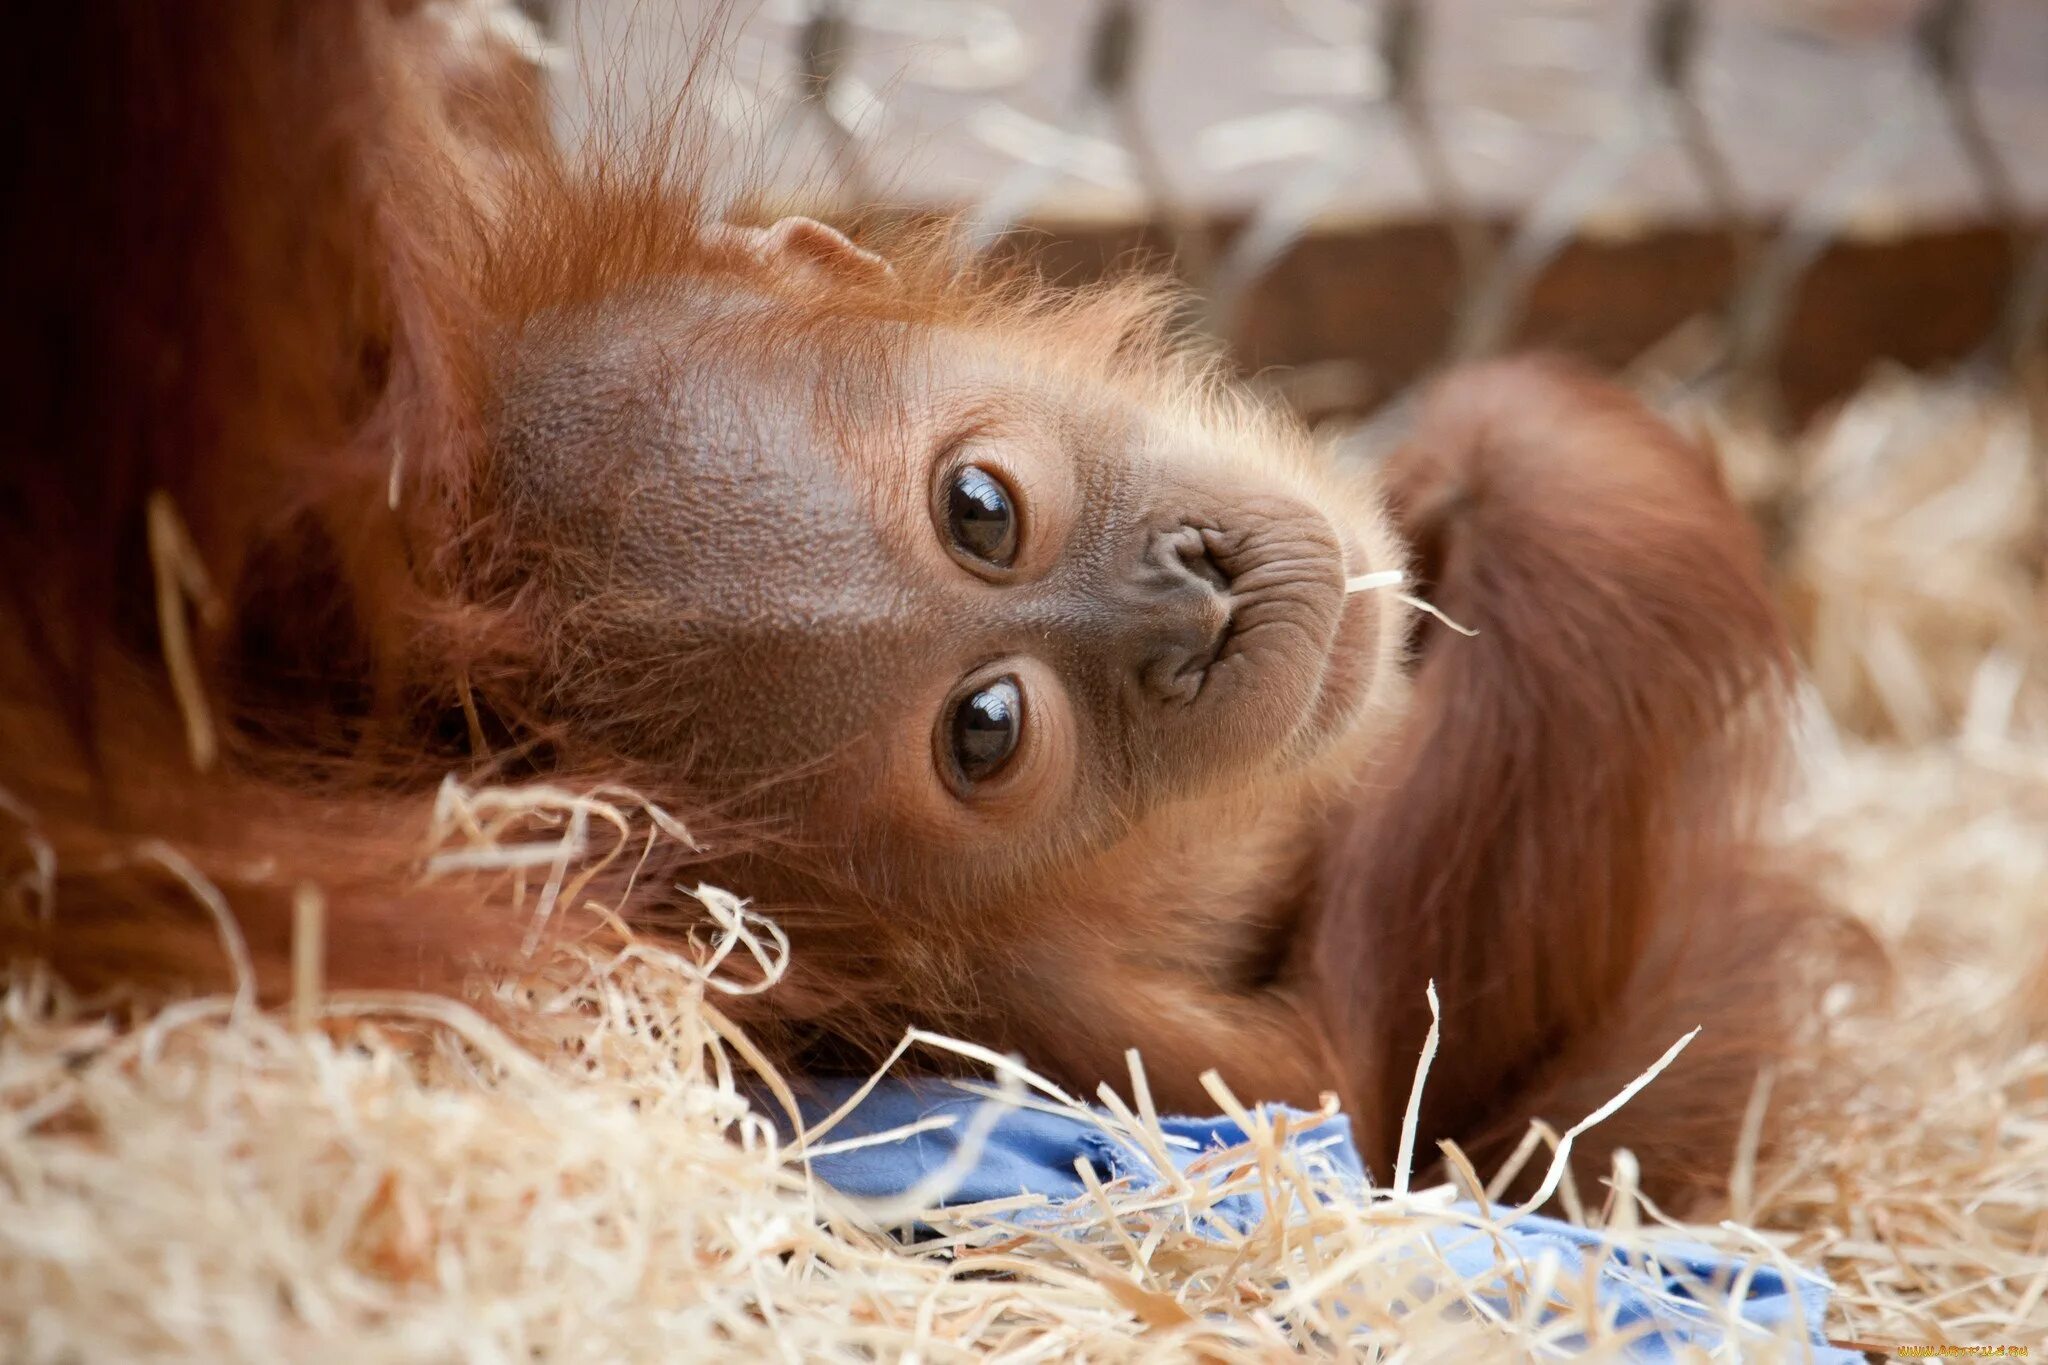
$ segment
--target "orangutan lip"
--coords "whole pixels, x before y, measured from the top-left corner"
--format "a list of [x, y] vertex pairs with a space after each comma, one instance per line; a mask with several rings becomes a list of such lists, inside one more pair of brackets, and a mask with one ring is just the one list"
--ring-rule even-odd
[[1343, 666], [1353, 658], [1359, 645], [1371, 635], [1379, 605], [1370, 600], [1371, 594], [1347, 594], [1341, 603], [1336, 627], [1325, 663], [1324, 682], [1326, 687], [1347, 681], [1341, 675], [1347, 671]]
[[1380, 578], [1361, 547], [1349, 534], [1338, 532], [1342, 558], [1340, 566], [1347, 589], [1339, 604], [1336, 625], [1315, 695], [1304, 717], [1305, 731], [1327, 738], [1344, 729], [1349, 717], [1367, 691], [1373, 666], [1367, 644], [1376, 628], [1381, 605], [1372, 598], [1394, 581]]

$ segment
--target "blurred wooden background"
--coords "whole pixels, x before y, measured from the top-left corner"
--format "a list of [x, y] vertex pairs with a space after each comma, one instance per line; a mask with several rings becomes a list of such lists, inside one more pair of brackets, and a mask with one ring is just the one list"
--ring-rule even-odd
[[2037, 0], [760, 0], [558, 0], [540, 8], [572, 112], [595, 98], [664, 98], [706, 34], [720, 53], [694, 87], [738, 154], [791, 192], [959, 211], [995, 250], [1018, 227], [1056, 274], [1085, 279], [1138, 249], [1170, 256], [1208, 303], [1203, 321], [1314, 418], [1369, 413], [1443, 360], [1516, 345], [1559, 345], [1678, 384], [1745, 391], [1788, 429], [1856, 385], [1883, 358], [1934, 371], [1966, 361], [1991, 369], [2031, 364], [2048, 289], [2048, 7]]

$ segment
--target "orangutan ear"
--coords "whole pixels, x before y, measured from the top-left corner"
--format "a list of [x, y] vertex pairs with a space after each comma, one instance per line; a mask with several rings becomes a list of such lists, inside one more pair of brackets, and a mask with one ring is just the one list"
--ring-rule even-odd
[[818, 271], [855, 281], [874, 281], [887, 278], [893, 270], [882, 257], [857, 245], [842, 232], [808, 217], [786, 217], [765, 228], [720, 225], [706, 233], [712, 240], [741, 250], [765, 266], [800, 272]]

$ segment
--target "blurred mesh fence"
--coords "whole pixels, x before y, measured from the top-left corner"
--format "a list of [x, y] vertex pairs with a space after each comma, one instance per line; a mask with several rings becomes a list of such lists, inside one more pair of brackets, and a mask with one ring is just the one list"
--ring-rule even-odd
[[[906, 198], [968, 214], [963, 231], [986, 247], [1023, 225], [1046, 230], [1038, 248], [1079, 272], [1137, 245], [1168, 253], [1205, 301], [1202, 321], [1258, 367], [1280, 366], [1311, 411], [1373, 409], [1433, 364], [1533, 342], [1574, 345], [1613, 367], [1635, 365], [1756, 400], [1775, 421], [1794, 419], [1848, 388], [1871, 359], [1891, 354], [1918, 366], [1963, 361], [1994, 375], [2034, 363], [2048, 300], [2048, 9], [2032, 0], [843, 0], [771, 0], [760, 6], [683, 6], [739, 31], [720, 103], [799, 175], [860, 200]], [[559, 23], [601, 27], [648, 0], [566, 0]]]
[[652, 99], [709, 29], [721, 54], [699, 92], [739, 146], [759, 147], [794, 195], [957, 214], [963, 251], [1029, 249], [1054, 276], [1083, 280], [1142, 253], [1171, 264], [1194, 290], [1193, 321], [1226, 343], [1244, 371], [1364, 455], [1396, 435], [1415, 387], [1442, 365], [1512, 348], [1565, 348], [1625, 377], [1667, 410], [1708, 429], [1769, 536], [1822, 693], [1851, 729], [1916, 738], [1949, 733], [1992, 702], [2048, 730], [2048, 445], [2041, 437], [2048, 271], [2048, 4], [2038, 0], [758, 0], [555, 0], [552, 34], [616, 89], [637, 56]]

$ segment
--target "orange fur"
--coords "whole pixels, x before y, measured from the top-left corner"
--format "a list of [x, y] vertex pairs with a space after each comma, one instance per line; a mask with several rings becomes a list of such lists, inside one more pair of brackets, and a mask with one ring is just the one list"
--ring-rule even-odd
[[1433, 978], [1444, 998], [1443, 1052], [1425, 1097], [1424, 1132], [1466, 1134], [1495, 1157], [1537, 1116], [1562, 1129], [1598, 1106], [1695, 1025], [1703, 1033], [1657, 1085], [1659, 1098], [1600, 1130], [1586, 1151], [1591, 1170], [1615, 1144], [1657, 1155], [1656, 1180], [1666, 1185], [1720, 1179], [1755, 1071], [1786, 1046], [1800, 1004], [1792, 969], [1814, 957], [1813, 931], [1831, 922], [1808, 891], [1759, 848], [1756, 824], [1783, 756], [1791, 678], [1790, 650], [1764, 583], [1759, 545], [1710, 462], [1625, 395], [1561, 363], [1517, 361], [1472, 368], [1440, 385], [1390, 471], [1389, 491], [1433, 602], [1480, 633], [1464, 640], [1432, 624], [1418, 675], [1416, 710], [1364, 803], [1339, 815], [1323, 871], [1329, 897], [1314, 951], [1343, 1037], [1378, 1042], [1352, 1101], [1362, 1114], [1385, 1114], [1400, 1101], [1427, 1021], [1421, 987]]
[[[674, 926], [679, 880], [778, 871], [734, 790], [654, 755], [648, 735], [679, 725], [648, 680], [580, 651], [531, 583], [484, 480], [496, 348], [524, 323], [678, 277], [767, 293], [790, 336], [854, 338], [877, 318], [993, 335], [1031, 367], [1079, 367], [1256, 455], [1263, 478], [1314, 489], [1300, 432], [1220, 384], [1216, 359], [1173, 341], [1163, 292], [1142, 280], [1072, 295], [953, 264], [937, 239], [879, 235], [894, 272], [830, 269], [838, 247], [808, 229], [792, 239], [818, 271], [778, 274], [752, 240], [701, 224], [687, 127], [610, 148], [596, 177], [545, 153], [536, 119], [499, 115], [508, 80], [446, 56], [417, 17], [369, 5], [252, 0], [205, 27], [166, 9], [102, 20], [82, 6], [54, 18], [32, 80], [4, 94], [15, 126], [41, 129], [1, 267], [18, 296], [3, 364], [18, 449], [0, 468], [0, 880], [0, 944], [49, 956], [78, 981], [223, 981], [218, 933], [168, 845], [226, 897], [270, 997], [282, 987], [297, 888], [324, 891], [336, 980], [456, 990], [477, 967], [516, 972], [523, 933], [469, 878], [422, 879], [421, 827], [444, 774], [570, 788], [625, 783], [685, 817], [710, 852], [665, 846], [624, 910]], [[1392, 681], [1369, 755], [1170, 809], [1001, 904], [913, 922], [814, 869], [785, 911], [799, 951], [749, 1021], [790, 1058], [859, 1065], [917, 1022], [1018, 1049], [1075, 1086], [1123, 1078], [1123, 1047], [1143, 1045], [1163, 1105], [1206, 1105], [1198, 1073], [1216, 1065], [1241, 1093], [1306, 1101], [1341, 1089], [1382, 1165], [1422, 1031], [1422, 983], [1434, 978], [1447, 1001], [1445, 1049], [1425, 1107], [1426, 1131], [1497, 1152], [1533, 1113], [1570, 1123], [1695, 1022], [1709, 1031], [1630, 1126], [1609, 1129], [1673, 1184], [1712, 1177], [1755, 1067], [1782, 1035], [1808, 897], [1752, 850], [1775, 753], [1788, 659], [1749, 532], [1706, 464], [1628, 399], [1571, 370], [1517, 362], [1453, 378], [1379, 484], [1442, 609], [1482, 631], [1473, 641], [1426, 636], [1405, 720]], [[167, 600], [192, 634], [201, 723], [219, 752], [201, 767], [167, 660], [158, 572], [149, 555], [151, 506], [205, 569]], [[586, 888], [608, 905], [624, 895], [628, 858]]]

